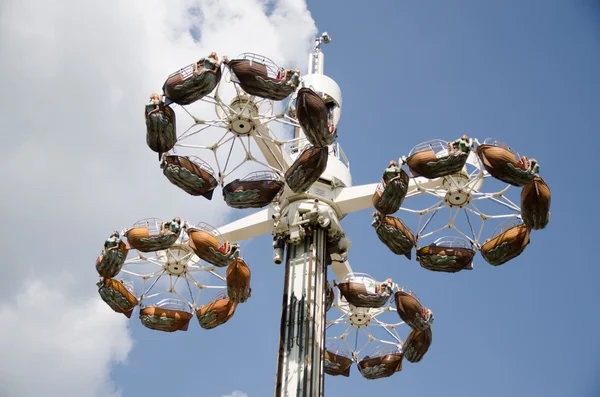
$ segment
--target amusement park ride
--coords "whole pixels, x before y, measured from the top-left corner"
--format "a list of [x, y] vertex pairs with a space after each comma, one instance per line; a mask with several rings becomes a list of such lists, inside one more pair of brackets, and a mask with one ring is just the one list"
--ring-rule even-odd
[[[324, 55], [320, 47], [331, 40], [325, 32], [315, 43], [307, 74], [278, 67], [269, 58], [249, 53], [220, 61], [215, 53], [170, 75], [164, 84], [162, 97], [154, 93], [145, 108], [148, 147], [158, 153], [162, 172], [170, 182], [191, 195], [212, 199], [215, 188], [220, 184], [225, 202], [232, 208], [266, 208], [218, 229], [204, 223], [192, 225], [178, 218], [165, 222], [153, 218], [140, 221], [127, 230], [112, 233], [96, 263], [100, 297], [115, 311], [130, 317], [137, 306], [143, 326], [167, 332], [185, 331], [195, 314], [202, 328], [209, 329], [225, 324], [251, 295], [249, 269], [236, 242], [271, 232], [273, 239], [273, 259], [276, 264], [286, 263], [275, 396], [323, 396], [323, 373], [348, 376], [355, 361], [361, 375], [370, 380], [390, 376], [402, 369], [402, 360], [420, 362], [432, 342], [433, 315], [410, 289], [398, 286], [391, 278], [379, 282], [368, 275], [353, 272], [347, 259], [351, 243], [340, 222], [347, 214], [374, 206], [373, 226], [378, 237], [394, 254], [411, 258], [415, 248], [417, 261], [424, 269], [452, 273], [472, 269], [477, 250], [490, 265], [498, 266], [521, 254], [529, 243], [531, 231], [544, 228], [549, 220], [550, 190], [538, 175], [539, 165], [495, 139], [480, 141], [465, 136], [453, 141], [432, 140], [418, 145], [405, 157], [390, 162], [378, 184], [352, 186], [349, 163], [337, 140], [342, 107], [342, 92], [334, 80], [324, 74]], [[509, 199], [512, 186], [522, 188], [520, 206]], [[211, 153], [215, 169], [202, 159], [185, 153]], [[216, 119], [203, 119], [193, 114], [209, 111], [209, 106], [216, 110]], [[244, 177], [235, 177], [243, 165], [258, 168]], [[175, 107], [191, 126], [184, 128], [176, 120]], [[213, 131], [222, 131], [217, 142], [208, 143]], [[329, 266], [338, 281], [326, 280]], [[402, 210], [402, 220], [391, 215]], [[399, 332], [411, 328], [404, 339]], [[232, 166], [232, 156], [242, 159]], [[365, 356], [366, 347], [376, 347]], [[286, 129], [295, 135], [285, 138]]]

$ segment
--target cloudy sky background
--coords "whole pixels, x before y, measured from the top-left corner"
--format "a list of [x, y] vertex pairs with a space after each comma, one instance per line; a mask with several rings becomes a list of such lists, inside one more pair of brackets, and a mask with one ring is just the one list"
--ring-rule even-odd
[[[114, 314], [96, 295], [94, 261], [108, 232], [128, 227], [139, 219], [155, 216], [166, 220], [177, 215], [194, 223], [201, 220], [216, 225], [223, 223], [228, 211], [222, 200], [192, 200], [170, 185], [161, 174], [154, 153], [145, 148], [142, 109], [150, 93], [159, 91], [167, 75], [214, 50], [232, 57], [246, 50], [270, 55], [276, 62], [304, 66], [316, 27], [303, 1], [247, 1], [136, 1], [80, 2], [10, 1], [0, 4], [0, 80], [7, 93], [0, 100], [0, 113], [7, 122], [1, 130], [7, 149], [1, 179], [4, 189], [2, 211], [5, 222], [19, 224], [17, 233], [3, 232], [2, 248], [15, 253], [10, 262], [1, 265], [13, 275], [0, 280], [2, 327], [0, 331], [0, 396], [41, 396], [50, 391], [57, 396], [118, 396], [124, 385], [110, 381], [113, 364], [125, 362], [135, 342], [125, 318]], [[211, 395], [233, 391], [235, 385], [227, 385]], [[188, 344], [201, 334], [188, 333]], [[161, 343], [168, 343], [169, 338], [159, 338]], [[190, 365], [186, 358], [178, 365]]]
[[552, 219], [548, 229], [534, 234], [523, 256], [495, 269], [478, 259], [475, 271], [453, 275], [431, 273], [385, 250], [369, 227], [369, 210], [348, 217], [343, 223], [353, 243], [352, 267], [381, 279], [389, 276], [413, 288], [436, 315], [433, 346], [421, 364], [405, 363], [404, 371], [387, 380], [365, 381], [354, 368], [351, 379], [326, 378], [328, 396], [407, 392], [416, 396], [521, 396], [594, 396], [599, 394], [598, 293], [596, 281], [600, 275], [593, 252], [598, 215], [593, 177], [600, 99], [600, 12], [596, 1], [507, 1], [496, 4], [473, 1], [422, 3], [381, 1], [351, 6], [340, 0], [327, 2], [303, 1], [78, 1], [4, 0], [0, 5], [0, 110], [4, 155], [0, 181], [3, 187], [2, 216], [7, 226], [1, 233], [4, 277], [0, 278], [0, 395], [9, 397], [150, 395], [258, 397], [272, 394], [278, 338], [282, 267], [272, 266], [268, 235], [244, 244], [244, 256], [253, 268], [253, 296], [226, 326], [205, 332], [193, 321], [188, 332], [165, 334], [144, 329], [137, 319], [116, 315], [97, 297], [93, 264], [107, 233], [151, 216], [167, 219], [174, 216], [220, 225], [241, 215], [228, 210], [217, 191], [212, 201], [191, 197], [171, 186], [158, 169], [156, 154], [146, 147], [142, 108], [150, 93], [159, 90], [168, 74], [212, 51], [233, 56], [246, 51], [264, 54], [278, 63], [305, 69], [307, 56], [317, 31], [328, 30], [335, 42], [326, 47], [326, 72], [340, 84], [345, 98], [339, 138], [351, 162], [355, 184], [375, 182], [389, 159], [398, 157], [420, 142], [434, 138], [451, 139], [465, 132], [480, 138], [494, 136], [541, 161], [542, 174], [553, 190]]

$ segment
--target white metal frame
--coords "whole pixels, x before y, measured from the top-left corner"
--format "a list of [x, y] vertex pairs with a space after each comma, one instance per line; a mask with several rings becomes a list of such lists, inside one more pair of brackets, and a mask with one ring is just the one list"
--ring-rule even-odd
[[[178, 135], [175, 149], [208, 150], [212, 152], [218, 174], [221, 178], [219, 182], [223, 185], [225, 179], [247, 162], [254, 162], [270, 170], [282, 175], [292, 162], [289, 158], [281, 155], [282, 146], [294, 140], [280, 140], [273, 135], [267, 126], [271, 123], [275, 122], [294, 128], [299, 128], [298, 122], [287, 115], [289, 108], [292, 103], [292, 98], [289, 98], [281, 110], [276, 112], [276, 106], [274, 101], [246, 94], [239, 86], [232, 81], [232, 74], [227, 67], [223, 66], [223, 77], [217, 86], [213, 95], [206, 96], [199, 101], [214, 105], [217, 118], [208, 120], [201, 119], [192, 113], [191, 106], [171, 105], [177, 108], [181, 108], [193, 121], [192, 125]], [[211, 145], [199, 145], [190, 142], [194, 136], [203, 132], [211, 127], [221, 129], [223, 133], [217, 141]], [[231, 151], [236, 143], [243, 149], [244, 155], [242, 159], [229, 166], [228, 161], [223, 166], [216, 153], [221, 148]], [[229, 121], [239, 117], [250, 118], [257, 129], [248, 134], [237, 134], [229, 129]], [[258, 145], [260, 150], [268, 161], [263, 161], [252, 150], [252, 139]], [[233, 98], [242, 98], [244, 104], [241, 108], [229, 106]], [[227, 95], [225, 87], [234, 86], [234, 95]], [[252, 111], [251, 107], [257, 110], [255, 115], [247, 115]]]
[[[274, 101], [248, 95], [241, 88], [228, 68], [223, 66], [223, 75], [213, 95], [206, 96], [199, 102], [215, 106], [216, 119], [205, 120], [195, 116], [190, 106], [179, 106], [194, 122], [179, 135], [174, 150], [207, 150], [213, 153], [220, 186], [245, 164], [251, 162], [276, 173], [281, 179], [307, 142], [298, 123], [289, 113], [293, 109], [294, 93], [279, 108]], [[325, 245], [344, 234], [340, 222], [347, 214], [372, 207], [372, 198], [378, 183], [352, 187], [348, 160], [337, 142], [331, 145], [327, 169], [307, 192], [295, 194], [285, 187], [277, 202], [272, 203], [268, 208], [219, 228], [220, 237], [233, 242], [270, 233], [285, 242], [288, 250], [287, 273], [298, 266], [310, 268], [323, 261]], [[509, 186], [494, 192], [483, 192], [485, 179], [489, 177], [477, 155], [472, 151], [463, 170], [459, 174], [430, 180], [420, 177], [410, 179], [407, 196], [401, 209], [404, 213], [418, 216], [417, 241], [431, 238], [449, 229], [479, 250], [487, 220], [520, 219], [520, 208], [506, 196]], [[392, 297], [385, 307], [374, 309], [357, 308], [344, 301], [338, 293], [333, 307], [342, 313], [340, 317], [326, 322], [326, 328], [346, 327], [340, 334], [326, 338], [331, 341], [343, 341], [353, 354], [354, 361], [370, 345], [375, 342], [401, 349], [403, 342], [397, 330], [404, 322], [384, 322], [381, 318], [392, 312], [397, 316]], [[321, 368], [312, 368], [307, 355], [298, 354], [292, 358], [280, 350], [276, 394], [288, 389], [279, 383], [289, 383], [290, 378], [301, 380], [322, 395], [322, 381], [314, 378], [323, 374], [321, 359], [314, 362]], [[341, 90], [335, 81], [324, 75], [324, 56], [320, 47], [332, 40], [325, 32], [315, 43], [315, 51], [309, 56], [309, 74], [302, 77], [300, 86], [309, 86], [334, 98], [339, 105], [335, 110], [334, 122], [339, 121], [342, 109]], [[282, 327], [292, 306], [289, 296], [316, 294], [315, 304], [322, 301], [320, 288], [324, 288], [324, 277], [305, 272], [304, 277], [287, 277], [282, 314]], [[127, 265], [142, 261], [158, 266], [159, 270], [142, 275], [124, 269], [123, 272], [142, 279], [144, 287], [141, 294], [142, 300], [158, 296], [162, 293], [150, 293], [151, 289], [166, 272], [161, 256], [169, 253], [157, 253], [153, 258], [140, 253], [138, 258], [127, 261]], [[300, 342], [312, 351], [321, 350], [323, 310], [307, 303], [306, 308], [314, 311], [312, 320], [308, 321], [315, 333]], [[205, 272], [225, 281], [213, 268], [199, 265], [191, 255], [189, 259], [189, 282], [198, 289], [198, 298], [191, 294], [190, 306], [196, 308], [201, 290], [208, 288], [224, 288], [200, 284], [190, 273]], [[345, 255], [334, 258], [331, 267], [339, 281], [353, 272]], [[312, 236], [306, 233], [305, 227], [321, 236], [310, 243], [318, 247], [320, 253], [308, 255], [308, 250], [290, 255], [290, 250], [295, 252], [301, 242], [307, 242]], [[222, 131], [216, 142], [209, 145], [192, 143], [193, 139], [211, 128]], [[490, 200], [511, 213], [497, 215], [481, 211], [478, 204], [484, 200]], [[273, 130], [276, 125], [282, 128], [290, 127], [295, 129], [294, 139], [283, 140], [276, 137]], [[458, 208], [446, 202], [449, 192], [465, 194], [467, 199], [462, 207]], [[357, 327], [350, 322], [350, 316], [357, 313], [367, 313], [371, 319], [366, 326]], [[437, 227], [432, 226], [432, 219], [441, 211], [448, 211], [448, 221]], [[237, 141], [244, 155], [229, 167], [230, 157]], [[466, 232], [457, 227], [459, 212], [466, 214], [469, 228]], [[288, 319], [285, 328], [286, 335], [297, 332], [299, 325]], [[419, 198], [432, 197], [437, 201], [433, 205], [424, 206], [415, 201]], [[222, 148], [230, 151], [223, 166], [217, 153]], [[476, 233], [468, 214], [480, 219], [481, 225]], [[358, 328], [367, 337], [367, 342], [358, 348]], [[322, 281], [323, 286], [310, 289], [304, 288], [315, 280]], [[252, 145], [257, 145], [265, 160], [257, 158]], [[354, 348], [347, 342], [352, 333], [357, 339]], [[176, 281], [170, 281], [167, 292], [174, 293]], [[303, 376], [296, 368], [311, 368]], [[295, 392], [291, 389], [289, 396], [300, 395], [300, 386]], [[370, 329], [376, 329], [383, 337], [374, 336]], [[286, 367], [285, 372], [278, 373], [283, 362]], [[178, 244], [186, 244], [182, 239]]]
[[[419, 220], [415, 237], [417, 241], [440, 235], [449, 228], [458, 235], [470, 242], [476, 250], [480, 249], [484, 239], [492, 238], [492, 234], [484, 235], [485, 225], [488, 220], [512, 219], [517, 220], [521, 219], [520, 207], [506, 196], [512, 185], [507, 185], [500, 190], [489, 192], [482, 191], [486, 180], [492, 178], [475, 152], [471, 150], [463, 171], [468, 180], [460, 186], [462, 190], [470, 195], [470, 201], [460, 208], [452, 206], [443, 200], [448, 191], [459, 186], [455, 175], [430, 180], [422, 177], [411, 177], [409, 191], [399, 211], [419, 215]], [[483, 200], [489, 200], [511, 211], [503, 214], [490, 214], [479, 209], [477, 203]], [[448, 212], [448, 222], [434, 229], [429, 228], [430, 222], [438, 212]], [[434, 204], [416, 209], [418, 203], [416, 198], [429, 195], [438, 199]], [[461, 212], [465, 214], [470, 228], [470, 234], [460, 229], [456, 225], [457, 218]], [[479, 220], [478, 232], [474, 226], [469, 214], [474, 215], [474, 221]], [[399, 162], [404, 163], [407, 159], [403, 157]], [[443, 188], [444, 183], [451, 186], [448, 188]], [[473, 141], [478, 143], [477, 138]]]
[[[133, 283], [140, 306], [144, 308], [144, 301], [148, 302], [157, 303], [157, 298], [169, 299], [173, 298], [186, 303], [195, 312], [201, 305], [201, 293], [205, 290], [226, 290], [226, 278], [217, 271], [219, 268], [208, 263], [202, 264], [200, 259], [188, 245], [189, 238], [183, 229], [179, 238], [169, 249], [146, 253], [131, 249], [130, 254], [137, 251], [137, 256], [126, 260], [119, 274], [116, 278]], [[172, 260], [185, 267], [185, 271], [178, 276], [167, 270]], [[168, 286], [157, 285], [161, 279], [168, 280]]]
[[[393, 293], [387, 304], [380, 308], [358, 308], [348, 303], [338, 291], [335, 298], [332, 308], [342, 313], [334, 319], [326, 321], [326, 342], [333, 343], [341, 341], [352, 355], [352, 359], [356, 362], [360, 361], [362, 353], [369, 347], [376, 345], [376, 348], [386, 345], [397, 348], [400, 352], [404, 341], [398, 332], [399, 327], [406, 326], [410, 333], [410, 328], [401, 320], [396, 322], [399, 318], [393, 303]], [[351, 315], [361, 312], [369, 315], [370, 320], [366, 325], [358, 326], [354, 325], [350, 320]], [[366, 337], [366, 341], [359, 346], [359, 335]], [[328, 335], [337, 329], [342, 329], [342, 332], [334, 335]], [[394, 284], [394, 291], [398, 290], [397, 284]], [[378, 337], [382, 335], [386, 337]]]

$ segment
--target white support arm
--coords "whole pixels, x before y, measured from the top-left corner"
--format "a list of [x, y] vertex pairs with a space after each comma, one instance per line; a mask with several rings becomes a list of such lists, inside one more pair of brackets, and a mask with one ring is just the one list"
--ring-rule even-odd
[[369, 184], [365, 185], [355, 186], [342, 188], [340, 192], [334, 200], [335, 203], [338, 209], [344, 216], [349, 213], [359, 211], [373, 206], [372, 201], [372, 197], [378, 184]]
[[[288, 153], [283, 150], [281, 146], [269, 140], [269, 138], [276, 139], [267, 127], [261, 125], [256, 128], [258, 133], [261, 137], [254, 136], [253, 138], [268, 164], [273, 168], [285, 171], [289, 168], [292, 163], [292, 161]], [[260, 138], [262, 137], [267, 139]]]
[[218, 228], [219, 233], [223, 239], [233, 242], [253, 238], [265, 234], [271, 234], [273, 229], [273, 221], [268, 208], [240, 219]]
[[[372, 197], [378, 185], [377, 183], [371, 184], [341, 188], [339, 193], [334, 200], [336, 208], [342, 216], [344, 216], [350, 213], [373, 207]], [[435, 189], [439, 184], [439, 178], [431, 180], [423, 178], [418, 178], [419, 186], [423, 189]], [[408, 186], [407, 195], [408, 195], [417, 190], [418, 188], [414, 178], [411, 178]]]
[[[272, 234], [274, 227], [274, 223], [272, 218], [273, 210], [268, 208], [218, 228], [219, 232], [224, 239], [233, 242], [253, 238], [265, 234]], [[337, 212], [342, 217], [349, 213], [358, 211], [372, 207], [372, 197], [377, 187], [377, 183], [371, 184], [341, 188], [336, 198], [330, 202]], [[338, 279], [342, 280], [348, 273], [353, 272], [349, 264], [341, 258], [337, 262], [334, 257], [331, 267]], [[423, 180], [420, 185], [421, 188], [434, 188], [437, 184], [438, 180]], [[414, 179], [411, 179], [408, 190], [409, 194], [417, 189]]]
[[349, 261], [345, 260], [347, 261], [343, 262], [332, 261], [331, 266], [330, 264], [331, 269], [334, 273], [339, 282], [340, 281], [347, 275], [347, 274], [352, 272], [352, 268], [350, 266]]

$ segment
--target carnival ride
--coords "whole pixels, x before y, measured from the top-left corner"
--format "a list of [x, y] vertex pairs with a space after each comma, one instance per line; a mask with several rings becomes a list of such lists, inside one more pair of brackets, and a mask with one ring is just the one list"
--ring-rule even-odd
[[[238, 304], [250, 298], [250, 271], [235, 242], [270, 232], [273, 236], [273, 261], [286, 264], [276, 388], [276, 396], [323, 395], [323, 373], [348, 376], [353, 362], [366, 379], [389, 377], [402, 369], [402, 359], [419, 363], [431, 345], [433, 315], [409, 288], [400, 287], [390, 279], [380, 282], [370, 276], [353, 272], [347, 259], [350, 243], [339, 221], [350, 212], [375, 207], [372, 224], [379, 239], [394, 254], [416, 259], [424, 269], [453, 273], [472, 268], [478, 251], [484, 260], [495, 267], [519, 256], [529, 243], [531, 231], [545, 228], [549, 220], [550, 190], [539, 174], [539, 162], [517, 154], [512, 148], [492, 138], [481, 142], [465, 135], [453, 141], [434, 140], [417, 145], [407, 155], [389, 163], [378, 184], [352, 186], [349, 162], [337, 141], [342, 105], [341, 88], [324, 73], [321, 45], [331, 40], [326, 33], [316, 40], [314, 53], [310, 54], [308, 74], [301, 77], [299, 70], [282, 68], [264, 56], [248, 53], [221, 62], [215, 52], [169, 76], [163, 87], [163, 96], [153, 94], [145, 108], [147, 146], [158, 154], [162, 170], [169, 182], [191, 195], [211, 200], [218, 185], [228, 206], [238, 209], [267, 208], [220, 228], [201, 223], [193, 227], [177, 218], [167, 223], [147, 219], [122, 233], [126, 243], [114, 232], [97, 262], [100, 294], [112, 309], [129, 317], [138, 305], [142, 322], [148, 328], [165, 331], [185, 330], [195, 313], [202, 328], [213, 328], [232, 318]], [[221, 290], [210, 303], [200, 305], [200, 297], [207, 290]], [[141, 263], [159, 268], [143, 274], [130, 268]], [[520, 207], [509, 197], [514, 188], [522, 188]], [[208, 113], [212, 107], [217, 117], [206, 119], [196, 115]], [[338, 281], [328, 282], [327, 269], [331, 269]], [[127, 259], [132, 249], [137, 250], [137, 256]], [[217, 271], [227, 266], [225, 277]], [[196, 155], [209, 154], [203, 161]]]
[[[423, 306], [414, 292], [404, 287], [399, 287], [390, 278], [380, 283], [367, 274], [350, 273], [337, 284], [338, 294], [332, 306], [342, 314], [335, 318], [327, 321], [327, 333], [334, 336], [326, 336], [327, 342], [324, 354], [324, 372], [330, 375], [349, 376], [352, 362], [356, 362], [360, 374], [367, 379], [376, 379], [390, 376], [402, 369], [402, 361], [405, 356], [412, 363], [420, 361], [431, 345], [431, 324], [434, 319], [432, 311]], [[404, 342], [398, 330], [408, 326], [411, 330]], [[373, 350], [367, 355], [362, 354], [369, 348]]]
[[[135, 308], [139, 306], [139, 317], [144, 327], [165, 332], [186, 331], [194, 314], [202, 328], [211, 329], [228, 321], [233, 315], [238, 304], [246, 302], [250, 295], [250, 269], [239, 255], [239, 247], [221, 238], [218, 231], [208, 225], [200, 223], [192, 227], [177, 217], [171, 221], [163, 222], [155, 218], [143, 219], [120, 233], [116, 231], [107, 239], [102, 253], [96, 261], [96, 267], [101, 278], [98, 284], [100, 296], [115, 312], [123, 314], [130, 318]], [[227, 267], [226, 277], [216, 271], [222, 267]], [[131, 255], [131, 250], [137, 250], [137, 254]], [[208, 263], [203, 264], [201, 259]]]
[[[448, 142], [437, 140], [422, 143], [414, 147], [407, 157], [401, 157], [400, 166], [394, 161], [390, 162], [372, 198], [376, 211], [373, 215], [373, 225], [379, 238], [394, 254], [407, 256], [410, 260], [412, 249], [416, 249], [416, 259], [422, 267], [429, 270], [453, 273], [472, 268], [478, 250], [484, 260], [495, 267], [520, 255], [529, 243], [531, 230], [543, 229], [549, 223], [551, 195], [548, 186], [538, 174], [539, 166], [537, 160], [521, 156], [512, 148], [493, 138], [488, 138], [482, 144], [476, 139], [464, 135], [457, 140]], [[513, 188], [522, 188], [520, 207], [509, 197]], [[413, 232], [407, 223], [417, 225]], [[411, 176], [408, 184], [408, 173], [403, 169], [404, 164]], [[399, 212], [403, 217], [390, 216]]]

